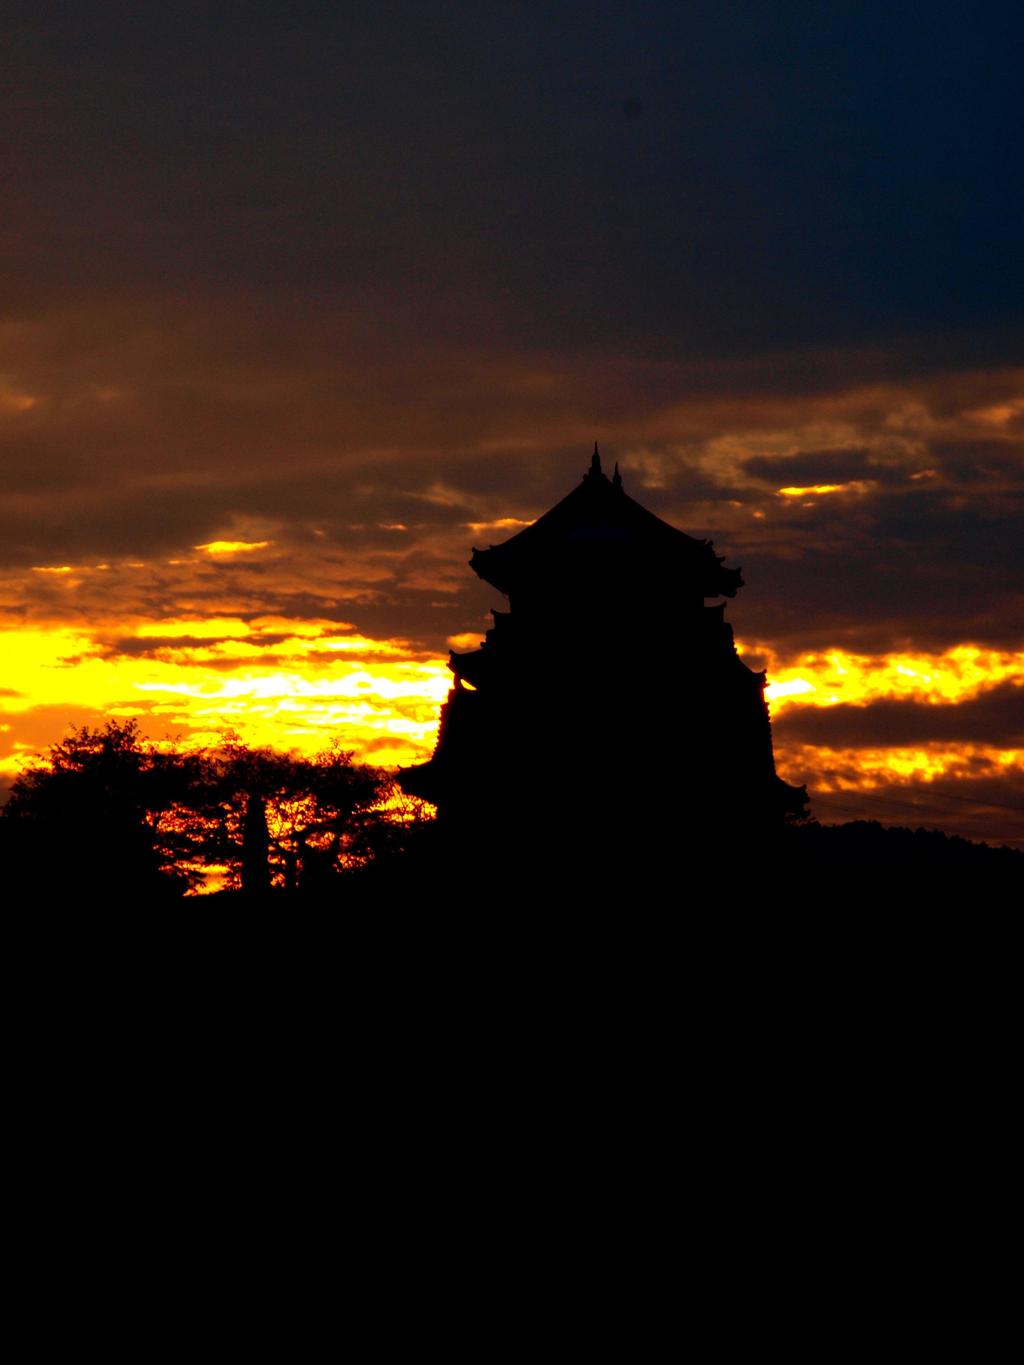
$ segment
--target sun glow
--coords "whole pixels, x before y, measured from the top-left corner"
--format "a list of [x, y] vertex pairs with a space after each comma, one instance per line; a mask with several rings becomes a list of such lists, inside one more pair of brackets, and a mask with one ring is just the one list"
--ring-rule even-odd
[[[843, 705], [867, 708], [875, 702], [907, 702], [923, 707], [966, 703], [1007, 682], [1020, 688], [1024, 704], [1024, 652], [997, 651], [966, 644], [936, 654], [898, 653], [877, 656], [854, 654], [838, 649], [802, 654], [788, 662], [764, 644], [752, 648], [768, 665], [769, 684], [764, 691], [774, 716], [792, 707], [826, 708]], [[775, 750], [779, 772], [790, 781], [809, 784], [817, 793], [876, 789], [890, 785], [905, 786], [942, 780], [1002, 780], [1015, 773], [1024, 779], [1024, 751], [982, 743], [938, 741], [906, 745], [849, 747], [795, 743], [776, 733]]]
[[489, 530], [512, 530], [525, 527], [531, 524], [529, 521], [512, 517], [504, 517], [488, 521], [464, 523], [468, 529], [476, 533]]
[[827, 484], [804, 486], [786, 486], [777, 490], [779, 496], [790, 498], [798, 498], [813, 497], [837, 493], [851, 492], [862, 494], [868, 492], [875, 484], [870, 480], [854, 480], [845, 483], [837, 484]]
[[775, 711], [786, 705], [829, 706], [839, 704], [866, 705], [879, 700], [909, 700], [925, 704], [959, 703], [971, 699], [989, 688], [1008, 682], [1024, 687], [1024, 652], [998, 651], [965, 644], [939, 654], [897, 653], [876, 656], [852, 654], [838, 649], [815, 653], [805, 653], [786, 663], [771, 648], [760, 643], [749, 648], [767, 661], [769, 682], [764, 693]]
[[[107, 717], [135, 717], [150, 739], [179, 738], [186, 745], [212, 744], [232, 730], [244, 742], [312, 755], [337, 739], [362, 761], [392, 766], [422, 761], [434, 747], [439, 709], [453, 681], [442, 659], [395, 639], [375, 639], [338, 620], [179, 614], [163, 618], [98, 624], [0, 627], [5, 668], [0, 689], [0, 774], [12, 778], [71, 723], [97, 726]], [[870, 655], [832, 649], [788, 657], [761, 643], [737, 646], [745, 656], [759, 655], [770, 679], [766, 692], [775, 716], [792, 707], [866, 706], [892, 700], [928, 706], [966, 702], [1003, 683], [1024, 687], [1024, 653], [993, 650], [966, 643], [939, 653], [910, 652]], [[925, 742], [909, 746], [847, 747], [790, 743], [781, 726], [775, 737], [780, 773], [823, 792], [1014, 775], [1024, 766], [1020, 749], [973, 743]], [[449, 640], [456, 648], [472, 648], [481, 637], [471, 632]]]
[[42, 746], [58, 737], [68, 723], [98, 724], [104, 716], [136, 717], [150, 737], [181, 736], [186, 744], [216, 743], [229, 729], [245, 742], [313, 754], [337, 738], [361, 760], [389, 766], [422, 760], [433, 747], [439, 709], [452, 680], [442, 661], [412, 650], [403, 641], [381, 641], [345, 631], [344, 623], [295, 622], [269, 617], [246, 622], [238, 618], [176, 619], [140, 623], [130, 630], [25, 627], [0, 630], [5, 668], [0, 717], [5, 723], [0, 750], [0, 771], [10, 776], [23, 769]]
[[268, 547], [273, 542], [267, 541], [250, 542], [238, 541], [216, 540], [211, 542], [194, 546], [196, 550], [202, 551], [212, 556], [229, 556], [254, 552]]

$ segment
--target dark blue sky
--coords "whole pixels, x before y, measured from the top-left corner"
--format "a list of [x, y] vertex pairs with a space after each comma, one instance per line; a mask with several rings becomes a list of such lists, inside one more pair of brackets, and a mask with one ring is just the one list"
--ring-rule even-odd
[[927, 340], [946, 359], [972, 354], [979, 331], [1019, 349], [1022, 300], [1021, 9], [1008, 4], [744, 3], [487, 3], [228, 3], [19, 5], [4, 23], [5, 184], [13, 191], [3, 230], [5, 296], [16, 309], [112, 289], [252, 290], [307, 294], [328, 307], [356, 291], [418, 336], [480, 334], [528, 345], [627, 345], [657, 356], [731, 354], [782, 347]]

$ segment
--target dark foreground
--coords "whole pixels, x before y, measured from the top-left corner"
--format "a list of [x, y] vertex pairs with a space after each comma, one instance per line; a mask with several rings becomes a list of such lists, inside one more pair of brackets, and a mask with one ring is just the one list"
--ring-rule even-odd
[[230, 891], [178, 901], [174, 912], [202, 924], [337, 918], [351, 929], [379, 914], [406, 922], [443, 916], [464, 922], [498, 919], [535, 923], [609, 916], [621, 922], [668, 922], [678, 926], [765, 913], [826, 918], [836, 910], [860, 912], [869, 917], [885, 912], [915, 916], [954, 910], [970, 916], [1016, 910], [1024, 882], [1024, 854], [1008, 848], [993, 848], [929, 831], [886, 828], [874, 823], [858, 822], [840, 826], [809, 826], [786, 830], [777, 838], [760, 842], [702, 841], [641, 852], [608, 841], [572, 839], [555, 848], [507, 850], [498, 838], [486, 845], [454, 845], [432, 830], [417, 849], [343, 876], [334, 886], [314, 894], [274, 892], [257, 898]]

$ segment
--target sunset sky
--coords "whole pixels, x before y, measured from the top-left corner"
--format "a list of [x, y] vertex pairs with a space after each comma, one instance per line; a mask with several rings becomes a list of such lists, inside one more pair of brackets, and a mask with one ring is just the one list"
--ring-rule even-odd
[[[363, 758], [390, 765], [427, 756], [448, 682], [446, 651], [476, 641], [501, 599], [468, 570], [470, 546], [501, 542], [565, 495], [584, 473], [595, 438], [635, 499], [741, 566], [746, 585], [726, 611], [748, 663], [768, 668], [778, 768], [787, 780], [808, 783], [817, 817], [927, 825], [1024, 847], [1024, 161], [1019, 77], [1024, 21], [1010, 5], [844, 3], [377, 1], [57, 4], [7, 4], [0, 58], [0, 647], [0, 783], [74, 725], [136, 715], [148, 736], [210, 742], [230, 728], [252, 742], [312, 752], [336, 736]], [[643, 663], [643, 639], [627, 638], [598, 686]]]

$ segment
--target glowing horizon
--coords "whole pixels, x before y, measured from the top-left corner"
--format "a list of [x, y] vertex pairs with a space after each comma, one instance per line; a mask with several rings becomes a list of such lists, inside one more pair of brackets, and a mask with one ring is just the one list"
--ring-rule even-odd
[[784, 661], [771, 646], [759, 642], [739, 651], [756, 653], [767, 659], [769, 682], [764, 692], [774, 712], [794, 704], [827, 707], [841, 704], [863, 706], [879, 700], [910, 700], [924, 706], [963, 702], [1005, 682], [1024, 687], [1024, 651], [999, 651], [971, 644], [953, 646], [940, 653], [898, 651], [874, 657], [838, 649], [804, 652], [792, 661]]
[[[187, 747], [218, 744], [230, 733], [246, 743], [312, 755], [338, 740], [360, 760], [391, 768], [424, 760], [434, 748], [439, 711], [453, 680], [444, 660], [399, 640], [373, 640], [345, 622], [288, 620], [274, 616], [175, 617], [137, 622], [129, 629], [59, 625], [0, 629], [7, 670], [2, 706], [0, 774], [12, 779], [74, 724], [100, 724], [105, 717], [136, 718], [148, 739], [178, 738]], [[924, 707], [967, 703], [1004, 684], [1024, 687], [1024, 653], [961, 645], [936, 653], [855, 654], [837, 649], [801, 653], [788, 660], [761, 641], [738, 650], [760, 656], [769, 664], [768, 696], [773, 717], [799, 708], [868, 707], [879, 701], [907, 701]], [[812, 780], [812, 793], [857, 790], [1024, 772], [1024, 750], [966, 741], [850, 746], [793, 742], [775, 736], [779, 774], [791, 780]], [[472, 646], [472, 635], [451, 639], [456, 647]]]

